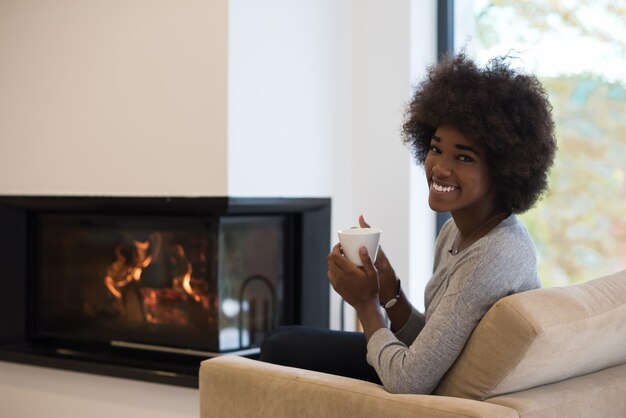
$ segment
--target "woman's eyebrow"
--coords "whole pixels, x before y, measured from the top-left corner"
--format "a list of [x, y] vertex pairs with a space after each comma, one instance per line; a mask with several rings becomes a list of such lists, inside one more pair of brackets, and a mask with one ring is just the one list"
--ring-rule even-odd
[[462, 144], [457, 144], [454, 146], [458, 149], [464, 150], [472, 152], [477, 155], [480, 156], [480, 155], [476, 149], [468, 145]]
[[[463, 144], [456, 144], [455, 147], [462, 150], [469, 151], [479, 156], [480, 156], [480, 153], [473, 147], [469, 145]], [[431, 139], [437, 142], [441, 142], [441, 138], [434, 134], [433, 134]]]

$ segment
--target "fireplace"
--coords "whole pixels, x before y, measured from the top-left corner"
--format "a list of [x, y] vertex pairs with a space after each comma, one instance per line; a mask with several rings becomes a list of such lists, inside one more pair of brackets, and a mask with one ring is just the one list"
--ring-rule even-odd
[[0, 204], [0, 360], [19, 362], [193, 387], [197, 385], [197, 367], [203, 358], [228, 354], [255, 356], [264, 337], [281, 325], [300, 324], [327, 327], [329, 295], [325, 272], [325, 258], [330, 243], [330, 200], [302, 198], [166, 198], [35, 196], [1, 196]]

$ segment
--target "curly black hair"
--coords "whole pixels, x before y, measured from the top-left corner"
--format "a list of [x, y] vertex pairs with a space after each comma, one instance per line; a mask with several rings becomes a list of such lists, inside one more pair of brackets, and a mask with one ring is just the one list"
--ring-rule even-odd
[[404, 143], [410, 145], [418, 164], [423, 165], [429, 150], [431, 139], [438, 126], [445, 124], [454, 127], [487, 151], [487, 161], [496, 191], [497, 203], [505, 210], [512, 213], [521, 213], [531, 208], [547, 188], [547, 177], [554, 160], [557, 147], [552, 116], [552, 108], [542, 84], [535, 76], [523, 74], [510, 68], [507, 57], [495, 57], [484, 68], [480, 68], [462, 52], [455, 56], [449, 55], [439, 63], [428, 68], [426, 77], [418, 86], [411, 101], [407, 106], [403, 131]]

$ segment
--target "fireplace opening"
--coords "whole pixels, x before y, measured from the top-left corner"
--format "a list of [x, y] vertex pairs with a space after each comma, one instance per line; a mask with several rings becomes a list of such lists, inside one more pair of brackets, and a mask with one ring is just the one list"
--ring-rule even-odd
[[328, 327], [328, 287], [325, 277], [325, 257], [329, 243], [330, 203], [328, 199], [156, 198], [0, 196], [0, 259], [5, 273], [0, 279], [0, 359], [191, 386], [197, 385], [197, 366], [202, 359], [216, 355], [237, 354], [254, 356], [264, 338], [280, 325], [300, 324]]

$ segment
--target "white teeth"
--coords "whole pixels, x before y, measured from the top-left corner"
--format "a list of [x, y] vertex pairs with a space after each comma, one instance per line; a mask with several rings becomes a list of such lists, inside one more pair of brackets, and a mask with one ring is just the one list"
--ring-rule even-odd
[[441, 192], [450, 192], [456, 189], [455, 187], [445, 187], [437, 184], [433, 182], [433, 187], [436, 191]]

